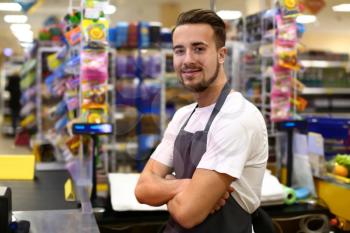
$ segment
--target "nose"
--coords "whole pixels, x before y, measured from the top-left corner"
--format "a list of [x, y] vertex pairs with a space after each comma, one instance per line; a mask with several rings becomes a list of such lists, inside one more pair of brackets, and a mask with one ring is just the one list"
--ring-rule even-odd
[[183, 63], [186, 64], [191, 64], [195, 62], [195, 59], [193, 53], [190, 49], [188, 49], [185, 54], [184, 57]]

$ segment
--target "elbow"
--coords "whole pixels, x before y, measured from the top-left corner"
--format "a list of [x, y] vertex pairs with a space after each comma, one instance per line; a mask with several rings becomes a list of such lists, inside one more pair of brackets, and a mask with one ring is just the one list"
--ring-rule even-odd
[[134, 193], [136, 200], [141, 204], [146, 204], [146, 201], [142, 191], [142, 187], [139, 186], [141, 185], [137, 185], [135, 188]]
[[140, 204], [147, 204], [146, 202], [146, 198], [144, 194], [144, 192], [142, 192], [142, 188], [143, 189], [141, 186], [143, 185], [138, 185], [140, 184], [136, 185], [134, 192], [136, 199]]
[[152, 192], [148, 189], [146, 184], [139, 184], [135, 187], [134, 194], [136, 199], [140, 204], [144, 204], [152, 206], [159, 206], [163, 204], [165, 204], [160, 201], [157, 201], [157, 199]]

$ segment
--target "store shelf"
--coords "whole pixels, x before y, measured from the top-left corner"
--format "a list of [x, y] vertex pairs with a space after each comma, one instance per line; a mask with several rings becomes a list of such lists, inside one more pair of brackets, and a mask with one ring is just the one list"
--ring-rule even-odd
[[301, 65], [304, 67], [322, 68], [342, 67], [344, 67], [350, 64], [346, 61], [334, 61], [316, 60], [300, 60]]
[[302, 94], [305, 95], [332, 95], [336, 94], [341, 95], [350, 95], [350, 87], [348, 88], [309, 88], [307, 87], [303, 89]]

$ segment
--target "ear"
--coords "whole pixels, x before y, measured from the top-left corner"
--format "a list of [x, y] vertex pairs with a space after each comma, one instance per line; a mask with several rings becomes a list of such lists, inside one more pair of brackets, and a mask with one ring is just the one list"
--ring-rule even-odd
[[223, 64], [226, 56], [227, 54], [227, 48], [225, 47], [221, 47], [218, 51], [218, 60], [220, 64]]

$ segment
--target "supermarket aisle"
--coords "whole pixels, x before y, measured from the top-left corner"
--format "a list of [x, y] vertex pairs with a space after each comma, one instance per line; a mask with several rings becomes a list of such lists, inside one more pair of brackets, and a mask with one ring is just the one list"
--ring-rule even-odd
[[29, 148], [20, 146], [15, 146], [14, 143], [14, 138], [12, 137], [7, 137], [0, 134], [0, 155], [13, 154], [26, 154], [31, 153], [31, 150]]

